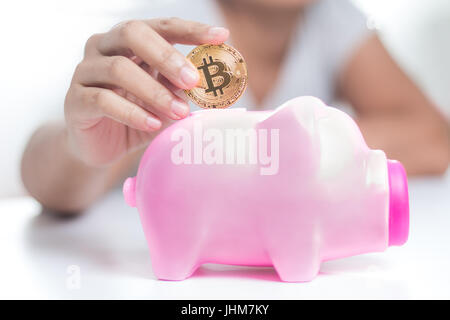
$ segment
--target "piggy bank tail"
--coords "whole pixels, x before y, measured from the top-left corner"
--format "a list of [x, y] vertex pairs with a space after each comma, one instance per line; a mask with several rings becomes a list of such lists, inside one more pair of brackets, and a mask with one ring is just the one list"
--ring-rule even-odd
[[132, 207], [136, 207], [136, 177], [131, 177], [126, 179], [123, 185], [123, 192], [124, 198], [127, 204]]

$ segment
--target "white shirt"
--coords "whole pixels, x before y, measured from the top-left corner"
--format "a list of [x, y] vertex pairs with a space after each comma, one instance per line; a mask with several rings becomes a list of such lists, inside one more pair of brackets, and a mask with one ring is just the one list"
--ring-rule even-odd
[[[329, 105], [335, 100], [336, 78], [339, 72], [364, 39], [370, 34], [363, 14], [348, 0], [317, 0], [306, 8], [304, 18], [298, 25], [292, 40], [289, 51], [282, 66], [278, 82], [266, 98], [262, 109], [271, 109], [294, 97], [305, 95], [316, 96]], [[215, 0], [172, 0], [163, 5], [159, 4], [149, 10], [150, 17], [179, 17], [184, 19], [202, 22], [214, 26], [226, 26]], [[252, 97], [251, 88], [247, 87], [246, 92], [232, 107], [244, 107], [251, 110], [256, 105]], [[176, 46], [185, 55], [194, 47], [190, 46]], [[233, 45], [232, 35], [227, 43]], [[198, 110], [197, 106], [191, 104], [192, 110]], [[251, 74], [249, 74], [249, 81], [251, 84]]]

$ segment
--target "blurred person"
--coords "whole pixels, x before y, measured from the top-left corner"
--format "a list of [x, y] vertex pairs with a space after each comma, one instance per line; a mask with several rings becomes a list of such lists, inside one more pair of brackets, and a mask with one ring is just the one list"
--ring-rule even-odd
[[[86, 43], [84, 58], [76, 69], [64, 103], [65, 121], [44, 124], [31, 137], [22, 157], [22, 178], [27, 191], [45, 207], [61, 212], [80, 212], [121, 181], [134, 170], [147, 144], [165, 127], [189, 114], [190, 108], [182, 94], [182, 90], [194, 87], [199, 79], [197, 70], [174, 45], [218, 44], [229, 40], [246, 58], [249, 74], [249, 86], [244, 96], [236, 105], [256, 110], [273, 108], [295, 96], [313, 95], [330, 104], [337, 99], [348, 102], [353, 108], [354, 117], [370, 147], [384, 150], [389, 158], [401, 160], [410, 175], [441, 175], [448, 169], [450, 145], [446, 120], [429, 100], [396, 64], [383, 46], [376, 33], [367, 29], [365, 17], [347, 0], [196, 0], [172, 2], [159, 11], [149, 12], [155, 19], [124, 21], [107, 32], [93, 35]], [[213, 26], [218, 23], [224, 24], [226, 28]]]

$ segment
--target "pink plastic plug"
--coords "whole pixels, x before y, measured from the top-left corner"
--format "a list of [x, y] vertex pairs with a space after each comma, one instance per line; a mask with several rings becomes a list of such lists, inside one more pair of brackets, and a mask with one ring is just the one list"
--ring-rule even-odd
[[389, 246], [400, 246], [407, 242], [409, 231], [409, 202], [407, 180], [405, 169], [400, 162], [392, 160], [388, 160], [389, 190]]

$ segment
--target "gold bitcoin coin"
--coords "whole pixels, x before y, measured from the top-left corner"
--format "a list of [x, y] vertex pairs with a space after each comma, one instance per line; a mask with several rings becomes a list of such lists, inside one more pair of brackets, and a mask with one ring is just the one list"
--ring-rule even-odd
[[235, 103], [241, 96], [247, 87], [248, 77], [246, 64], [241, 54], [234, 48], [224, 44], [216, 45], [208, 45], [199, 46], [192, 50], [187, 57], [199, 71], [200, 80], [197, 86], [189, 90], [185, 90], [186, 94], [194, 103], [203, 108], [226, 108]]

